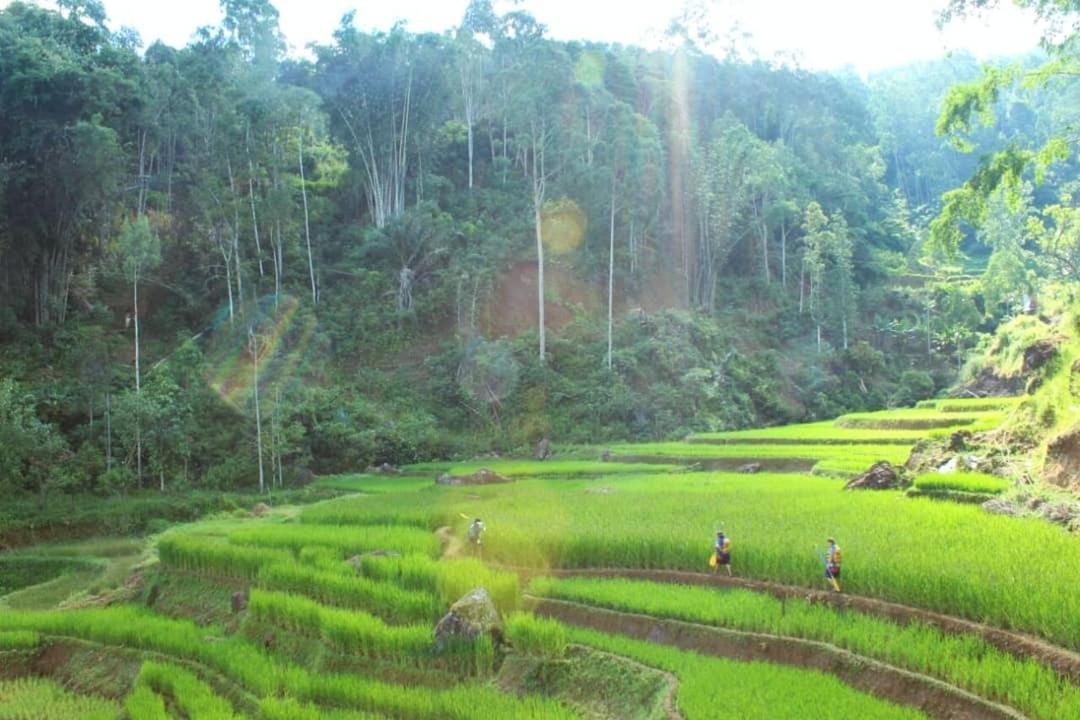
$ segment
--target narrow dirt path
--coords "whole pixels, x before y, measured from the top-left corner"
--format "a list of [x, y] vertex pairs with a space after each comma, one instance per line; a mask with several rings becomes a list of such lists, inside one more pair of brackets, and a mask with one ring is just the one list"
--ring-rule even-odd
[[940, 680], [902, 669], [846, 651], [826, 643], [718, 628], [636, 614], [619, 612], [570, 602], [526, 596], [535, 604], [534, 613], [570, 624], [622, 635], [705, 654], [742, 661], [764, 661], [820, 671], [833, 675], [852, 687], [899, 704], [915, 707], [932, 717], [944, 720], [1026, 720], [1026, 716], [1011, 708], [991, 702]]
[[451, 559], [462, 556], [464, 545], [462, 541], [454, 535], [453, 529], [449, 526], [444, 526], [437, 529], [434, 534], [439, 541], [442, 547], [441, 559]]
[[1062, 677], [1075, 684], [1080, 684], [1080, 654], [1052, 644], [1031, 635], [1006, 630], [948, 615], [868, 597], [834, 593], [764, 581], [672, 570], [614, 569], [542, 569], [509, 568], [526, 577], [545, 575], [560, 577], [622, 578], [668, 583], [714, 587], [740, 588], [769, 594], [782, 599], [797, 599], [816, 604], [824, 604], [884, 618], [903, 624], [921, 622], [948, 633], [978, 635], [992, 645], [1017, 657], [1034, 659], [1050, 667]]

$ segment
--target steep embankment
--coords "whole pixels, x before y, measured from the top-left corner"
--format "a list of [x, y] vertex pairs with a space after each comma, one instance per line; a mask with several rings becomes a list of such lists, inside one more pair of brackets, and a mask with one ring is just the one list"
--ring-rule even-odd
[[1025, 458], [1015, 471], [1069, 490], [1080, 491], [1080, 306], [1049, 316], [1020, 315], [999, 328], [985, 354], [975, 361], [969, 380], [958, 392], [964, 395], [996, 395], [1025, 389], [1030, 395], [986, 441], [1012, 448], [1017, 456]]

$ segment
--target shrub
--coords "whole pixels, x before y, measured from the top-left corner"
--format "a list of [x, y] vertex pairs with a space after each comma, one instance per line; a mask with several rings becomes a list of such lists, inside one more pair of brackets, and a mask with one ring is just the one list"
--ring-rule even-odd
[[956, 472], [952, 473], [932, 473], [921, 475], [915, 479], [915, 489], [924, 492], [947, 492], [952, 491], [976, 493], [997, 494], [1003, 492], [1009, 488], [1009, 482], [1002, 478], [984, 473], [972, 472]]
[[322, 603], [348, 608], [361, 609], [392, 622], [398, 623], [436, 620], [441, 613], [442, 603], [431, 593], [419, 590], [408, 590], [388, 582], [380, 582], [371, 579], [308, 567], [295, 562], [280, 562], [263, 567], [258, 576], [257, 584], [267, 589], [302, 594], [315, 599]]
[[506, 618], [506, 631], [512, 645], [520, 652], [541, 657], [545, 659], [560, 659], [565, 656], [568, 640], [564, 626], [557, 622], [546, 618], [538, 618], [530, 613], [516, 612]]
[[146, 687], [171, 696], [179, 708], [192, 720], [229, 720], [234, 717], [234, 712], [229, 702], [217, 696], [209, 686], [189, 671], [176, 665], [149, 661], [144, 663], [136, 680], [136, 689]]

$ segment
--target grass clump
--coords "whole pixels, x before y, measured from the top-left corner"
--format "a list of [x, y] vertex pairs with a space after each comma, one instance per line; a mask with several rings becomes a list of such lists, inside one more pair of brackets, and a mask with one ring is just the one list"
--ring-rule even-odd
[[164, 699], [149, 687], [145, 685], [137, 685], [124, 701], [124, 706], [128, 716], [133, 720], [170, 720], [167, 712]]
[[17, 630], [13, 631], [0, 631], [0, 650], [21, 650], [32, 649], [36, 647], [40, 644], [40, 635], [36, 632], [29, 630]]
[[914, 486], [918, 491], [929, 493], [953, 491], [986, 494], [998, 494], [1007, 490], [1010, 482], [1002, 478], [984, 473], [969, 472], [940, 473], [936, 472], [922, 475], [915, 479]]
[[13, 680], [0, 680], [0, 720], [28, 720], [40, 718], [78, 718], [82, 720], [115, 720], [118, 714], [118, 706], [105, 698], [77, 695], [66, 690], [56, 682], [39, 678], [21, 678]]
[[289, 560], [293, 556], [286, 550], [264, 547], [242, 547], [230, 545], [215, 539], [183, 534], [172, 534], [160, 538], [157, 546], [161, 563], [169, 568], [205, 575], [230, 576], [253, 580], [264, 566]]
[[230, 720], [236, 716], [230, 703], [217, 695], [209, 686], [189, 671], [176, 665], [148, 661], [143, 664], [136, 680], [136, 687], [145, 687], [172, 698], [177, 707], [191, 720]]
[[474, 588], [481, 587], [486, 589], [500, 612], [509, 612], [520, 606], [520, 588], [518, 576], [511, 572], [496, 570], [473, 558], [460, 558], [436, 561], [424, 556], [413, 555], [398, 557], [365, 556], [362, 560], [361, 572], [369, 578], [395, 583], [409, 589], [433, 592], [447, 604], [453, 603]]
[[336, 551], [342, 559], [361, 553], [379, 550], [392, 550], [404, 553], [416, 553], [437, 557], [440, 549], [438, 541], [431, 533], [413, 528], [388, 525], [348, 526], [316, 526], [296, 524], [265, 524], [239, 529], [228, 534], [229, 542], [235, 545], [285, 549], [297, 552], [307, 546], [323, 546]]
[[379, 582], [366, 577], [327, 571], [290, 561], [266, 565], [258, 574], [257, 583], [262, 588], [305, 595], [325, 604], [346, 608], [364, 610], [393, 623], [424, 622], [437, 620], [443, 609], [442, 603], [432, 593], [421, 590], [409, 590], [388, 582]]
[[[551, 700], [529, 695], [518, 697], [505, 694], [484, 684], [469, 681], [447, 690], [399, 685], [347, 674], [333, 675], [312, 673], [266, 653], [241, 637], [206, 639], [217, 631], [212, 628], [199, 627], [192, 622], [161, 617], [139, 608], [119, 606], [96, 610], [0, 613], [0, 630], [28, 630], [89, 640], [104, 644], [152, 651], [202, 664], [221, 673], [260, 697], [291, 697], [303, 706], [316, 702], [330, 718], [335, 707], [413, 720], [472, 720], [479, 717], [512, 720], [572, 720], [578, 716]], [[48, 717], [94, 717], [83, 713], [60, 714]], [[114, 720], [117, 712], [112, 708], [105, 717]], [[345, 713], [342, 718], [356, 717]]]
[[675, 674], [679, 681], [677, 693], [678, 706], [687, 720], [709, 720], [722, 717], [782, 720], [873, 718], [877, 720], [915, 720], [927, 717], [916, 710], [897, 706], [853, 689], [832, 676], [822, 673], [757, 662], [746, 663], [705, 656], [664, 646], [591, 630], [573, 627], [567, 630], [571, 641], [623, 656]]
[[568, 643], [567, 631], [563, 625], [550, 619], [536, 617], [530, 613], [516, 612], [506, 617], [506, 633], [511, 643], [519, 652], [540, 657], [547, 660], [561, 659], [565, 656]]
[[358, 610], [345, 610], [324, 606], [304, 596], [255, 589], [251, 593], [248, 610], [250, 618], [257, 622], [280, 627], [297, 634], [319, 637], [331, 648], [339, 653], [408, 664], [418, 665], [431, 655], [432, 641], [431, 629], [428, 625], [390, 626], [375, 616]]

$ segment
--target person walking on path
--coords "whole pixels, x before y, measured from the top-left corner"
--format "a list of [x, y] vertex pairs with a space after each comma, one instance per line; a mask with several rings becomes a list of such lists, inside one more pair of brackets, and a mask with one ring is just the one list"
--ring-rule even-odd
[[832, 588], [836, 592], [842, 592], [839, 584], [841, 572], [842, 555], [841, 551], [834, 538], [830, 537], [826, 540], [828, 544], [825, 559], [825, 576]]
[[713, 560], [710, 563], [714, 574], [718, 573], [721, 566], [725, 568], [729, 577], [732, 576], [731, 562], [731, 540], [727, 537], [723, 531], [719, 531], [716, 537]]
[[473, 552], [479, 557], [482, 551], [482, 535], [486, 529], [486, 527], [480, 518], [478, 517], [470, 524], [467, 535], [470, 546], [473, 548]]

